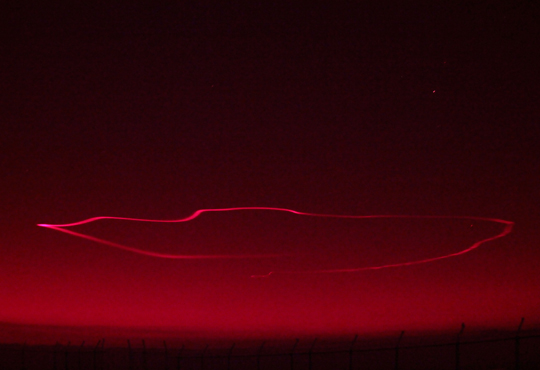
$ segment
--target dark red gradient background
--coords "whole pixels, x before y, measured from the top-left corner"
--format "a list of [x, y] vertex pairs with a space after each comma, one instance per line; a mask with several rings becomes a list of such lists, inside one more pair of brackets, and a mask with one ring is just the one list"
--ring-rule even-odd
[[[539, 225], [539, 63], [536, 51], [538, 5], [533, 2], [510, 4], [500, 1], [491, 5], [442, 3], [387, 5], [364, 2], [353, 8], [292, 4], [266, 9], [254, 5], [230, 9], [224, 6], [138, 5], [7, 7], [0, 11], [3, 23], [0, 106], [2, 119], [0, 141], [0, 322], [14, 329], [3, 330], [1, 341], [46, 341], [84, 326], [95, 331], [149, 334], [168, 329], [184, 337], [228, 338], [241, 336], [252, 338], [341, 335], [457, 330], [463, 322], [478, 328], [515, 328], [522, 316], [526, 318], [524, 329], [540, 325]], [[503, 231], [500, 224], [460, 219], [301, 220], [290, 213], [249, 211], [205, 214], [189, 223], [164, 225], [108, 220], [77, 226], [73, 230], [138, 248], [166, 253], [212, 253], [257, 254], [294, 252], [294, 257], [251, 259], [174, 260], [138, 255], [36, 225], [64, 224], [104, 215], [159, 220], [184, 218], [201, 209], [257, 206], [283, 208], [316, 214], [363, 215], [467, 216], [515, 221], [511, 234], [483, 244], [469, 253], [429, 263], [350, 273], [314, 274], [276, 274], [260, 280], [249, 276], [276, 270], [317, 270], [396, 263], [454, 253]]]

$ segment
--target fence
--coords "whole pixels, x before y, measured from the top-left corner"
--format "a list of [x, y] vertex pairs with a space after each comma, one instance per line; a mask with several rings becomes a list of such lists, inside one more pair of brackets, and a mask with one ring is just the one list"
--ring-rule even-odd
[[421, 369], [457, 370], [476, 369], [501, 369], [524, 370], [540, 368], [540, 334], [528, 335], [521, 335], [522, 320], [514, 336], [500, 338], [476, 340], [463, 340], [464, 323], [453, 341], [442, 343], [403, 345], [404, 331], [396, 338], [394, 345], [374, 348], [363, 348], [358, 343], [358, 335], [352, 342], [340, 344], [340, 348], [316, 350], [319, 343], [316, 338], [302, 349], [298, 349], [299, 339], [289, 349], [276, 351], [265, 347], [266, 341], [256, 350], [243, 348], [235, 348], [234, 344], [227, 349], [218, 349], [210, 350], [208, 344], [204, 349], [188, 350], [183, 346], [176, 348], [169, 348], [165, 340], [160, 348], [146, 346], [145, 340], [141, 341], [142, 346], [135, 348], [128, 339], [126, 347], [105, 347], [105, 340], [101, 340], [95, 345], [90, 346], [85, 344], [74, 345], [30, 346], [23, 344], [0, 346], [0, 370], [30, 370], [39, 369], [62, 370], [109, 370], [114, 369], [137, 370], [208, 370], [212, 369], [235, 370], [251, 369], [261, 370], [278, 369], [282, 370], [365, 369], [398, 370]]

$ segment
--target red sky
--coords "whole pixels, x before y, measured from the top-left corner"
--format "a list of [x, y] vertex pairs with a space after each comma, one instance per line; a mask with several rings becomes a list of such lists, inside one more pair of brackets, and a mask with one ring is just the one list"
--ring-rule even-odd
[[[435, 4], [384, 8], [366, 3], [354, 9], [290, 6], [269, 11], [255, 7], [243, 10], [205, 8], [114, 6], [98, 8], [7, 9], [5, 41], [7, 58], [2, 61], [2, 116], [0, 200], [0, 322], [27, 325], [157, 327], [210, 336], [244, 335], [254, 337], [368, 333], [407, 330], [444, 330], [458, 327], [463, 322], [475, 327], [514, 327], [523, 316], [530, 328], [539, 326], [538, 226], [538, 63], [534, 54], [534, 9]], [[36, 225], [65, 224], [102, 216], [178, 221], [202, 209], [270, 207], [324, 215], [456, 216], [452, 218], [402, 218], [354, 219], [310, 217], [269, 210], [207, 212], [187, 223], [165, 224], [104, 219], [68, 229], [144, 251], [173, 254], [286, 254], [270, 258], [179, 260], [145, 256]], [[463, 219], [458, 215], [515, 222], [512, 233], [479, 245], [468, 253], [423, 264], [344, 273], [275, 274], [256, 280], [249, 277], [274, 271], [303, 271], [366, 267], [402, 263], [453, 254], [502, 232], [502, 223]]]

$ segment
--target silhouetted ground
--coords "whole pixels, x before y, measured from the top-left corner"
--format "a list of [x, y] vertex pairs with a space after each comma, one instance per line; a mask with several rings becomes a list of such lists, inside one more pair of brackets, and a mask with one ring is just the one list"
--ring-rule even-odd
[[[458, 347], [456, 333], [417, 333], [404, 335], [397, 349], [399, 334], [382, 336], [360, 337], [353, 344], [353, 338], [336, 337], [300, 338], [296, 345], [295, 339], [275, 339], [269, 340], [210, 338], [187, 336], [185, 340], [172, 336], [172, 333], [160, 332], [167, 335], [165, 340], [158, 338], [159, 331], [146, 333], [150, 339], [133, 339], [129, 341], [121, 338], [122, 330], [117, 329], [115, 338], [109, 340], [61, 342], [54, 344], [35, 344], [29, 335], [28, 344], [0, 344], [0, 359], [3, 369], [67, 369], [142, 369], [303, 369], [396, 369], [396, 360], [400, 369], [456, 369], [456, 360], [460, 369], [517, 369], [515, 360], [519, 361], [519, 369], [537, 369], [540, 364], [540, 330], [529, 330], [521, 332], [519, 341], [515, 340], [516, 333], [511, 331], [471, 329], [462, 333]], [[37, 333], [36, 327], [4, 324], [2, 332]], [[83, 329], [71, 329], [71, 335], [82, 335]], [[51, 341], [55, 335], [49, 326], [50, 336], [44, 341]], [[130, 332], [134, 335], [144, 334], [143, 330]], [[60, 334], [62, 328], [56, 327], [56, 335]], [[99, 329], [94, 328], [94, 335], [99, 334]], [[41, 326], [42, 334], [48, 329]], [[69, 330], [64, 330], [64, 335], [69, 334]], [[108, 329], [110, 335], [114, 329]]]

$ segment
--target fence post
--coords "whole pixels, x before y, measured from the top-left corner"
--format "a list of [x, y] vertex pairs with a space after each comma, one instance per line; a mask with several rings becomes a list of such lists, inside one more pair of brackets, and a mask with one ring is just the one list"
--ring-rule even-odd
[[177, 357], [177, 370], [181, 370], [181, 356], [184, 349], [184, 345], [182, 345], [181, 349], [180, 349], [178, 354]]
[[294, 366], [294, 354], [297, 346], [299, 342], [299, 339], [297, 338], [290, 354], [291, 370], [293, 370]]
[[312, 370], [312, 357], [313, 349], [317, 340], [317, 338], [316, 337], [312, 344], [309, 351], [309, 370]]
[[96, 346], [94, 347], [93, 356], [93, 369], [96, 370], [97, 370], [97, 353], [100, 343], [101, 345], [101, 340], [98, 340], [98, 342]]
[[520, 356], [519, 348], [520, 342], [519, 344], [520, 339], [519, 337], [522, 326], [524, 322], [524, 317], [522, 317], [516, 333], [515, 344], [515, 369], [518, 370], [520, 369], [520, 363], [519, 354]]
[[206, 345], [206, 346], [201, 356], [201, 370], [204, 370], [204, 358], [205, 354], [208, 349], [209, 345]]
[[260, 358], [263, 350], [264, 344], [265, 346], [265, 342], [264, 340], [257, 354], [257, 370], [260, 370]]
[[233, 350], [235, 346], [235, 344], [234, 342], [228, 353], [227, 365], [227, 369], [230, 370], [231, 370], [231, 359]]
[[84, 340], [79, 348], [78, 353], [78, 370], [81, 370], [82, 368], [82, 350], [84, 346], [85, 342]]
[[65, 370], [69, 370], [68, 354], [69, 354], [70, 341], [69, 340], [65, 351], [65, 364], [64, 368]]
[[59, 345], [61, 345], [57, 341], [54, 347], [53, 358], [53, 369], [56, 370], [58, 369], [57, 362], [57, 353]]
[[146, 348], [145, 341], [146, 340], [142, 339], [143, 351], [143, 368], [144, 370], [148, 370], [147, 361], [147, 353]]
[[101, 368], [104, 369], [105, 369], [105, 362], [106, 364], [105, 357], [105, 351], [104, 347], [105, 339], [103, 338], [101, 342]]
[[402, 331], [398, 339], [395, 350], [395, 370], [398, 370], [399, 368], [399, 347], [402, 339], [404, 335], [404, 331]]
[[21, 370], [26, 370], [25, 361], [26, 363], [25, 359], [26, 343], [26, 341], [25, 341], [22, 347], [21, 354]]
[[168, 370], [168, 350], [167, 345], [165, 340], [163, 341], [165, 353], [165, 370]]
[[355, 342], [357, 341], [358, 335], [355, 335], [355, 336], [351, 344], [349, 352], [349, 370], [352, 370], [353, 368], [353, 351]]
[[131, 346], [130, 341], [128, 338], [127, 342], [128, 346], [128, 362], [129, 370], [133, 370], [134, 366], [133, 355]]
[[456, 358], [455, 362], [456, 368], [456, 370], [459, 370], [460, 368], [460, 342], [461, 336], [464, 331], [465, 327], [465, 325], [466, 324], [462, 323], [460, 331], [457, 336], [456, 343], [456, 352], [455, 354]]

